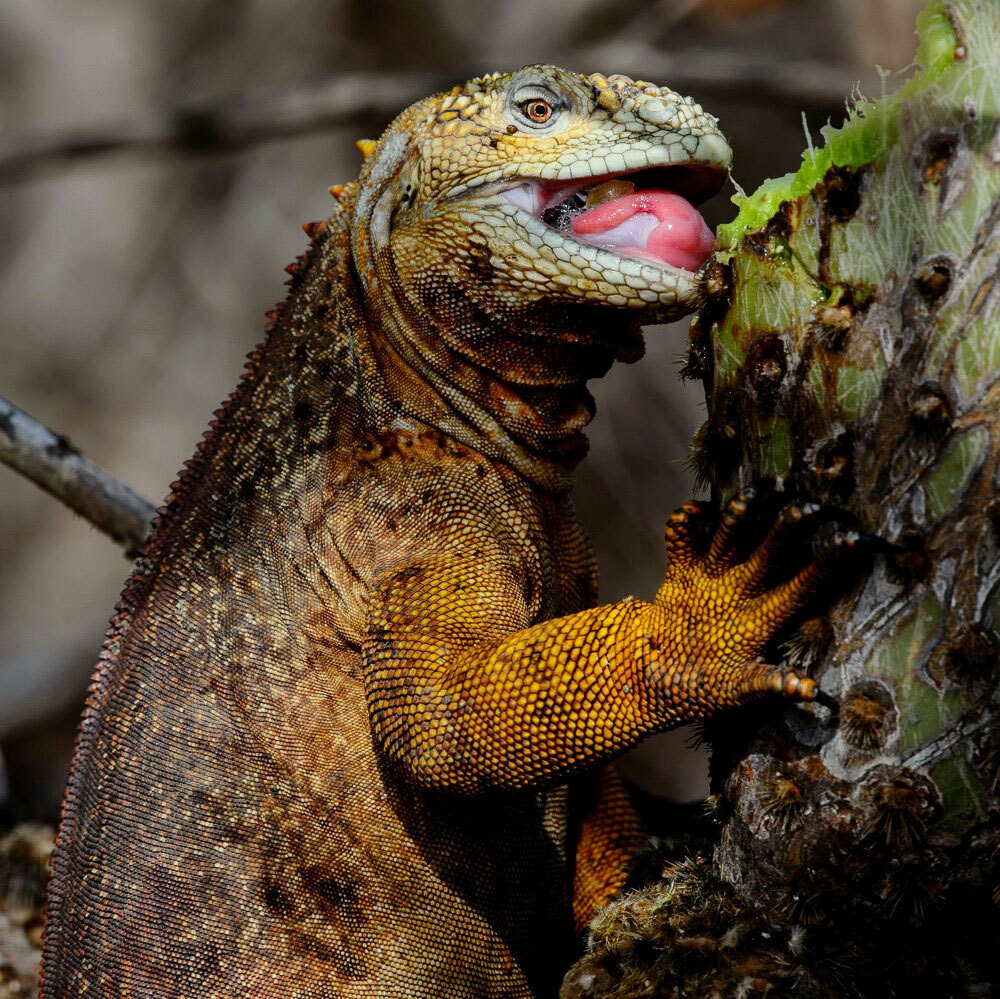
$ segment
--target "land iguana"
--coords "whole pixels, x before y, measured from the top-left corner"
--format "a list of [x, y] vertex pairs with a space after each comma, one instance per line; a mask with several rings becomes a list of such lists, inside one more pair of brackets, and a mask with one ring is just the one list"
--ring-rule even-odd
[[372, 143], [358, 181], [331, 189], [338, 201], [330, 219], [306, 226], [312, 245], [291, 269], [290, 294], [172, 491], [120, 600], [88, 698], [66, 795], [53, 867], [44, 944], [43, 997], [552, 997], [584, 924], [620, 888], [643, 831], [610, 762], [648, 736], [776, 692], [806, 701], [823, 696], [811, 679], [761, 661], [766, 643], [810, 598], [852, 536], [775, 583], [768, 574], [774, 555], [814, 509], [790, 507], [749, 556], [733, 541], [753, 496], [736, 497], [717, 526], [708, 504], [685, 504], [666, 524], [666, 578], [655, 598], [598, 606], [594, 559], [567, 495], [594, 408], [584, 383], [642, 354], [640, 324], [680, 317], [696, 305], [695, 270], [711, 252], [712, 236], [693, 204], [720, 188], [732, 156], [715, 119], [690, 99], [644, 82], [536, 66], [480, 78], [410, 106]]

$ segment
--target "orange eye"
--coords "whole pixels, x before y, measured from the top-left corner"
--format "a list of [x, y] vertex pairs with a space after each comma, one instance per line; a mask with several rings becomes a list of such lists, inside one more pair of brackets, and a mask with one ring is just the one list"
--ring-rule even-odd
[[536, 98], [528, 101], [522, 106], [523, 110], [527, 117], [536, 123], [546, 123], [550, 118], [553, 110], [550, 104], [544, 100]]

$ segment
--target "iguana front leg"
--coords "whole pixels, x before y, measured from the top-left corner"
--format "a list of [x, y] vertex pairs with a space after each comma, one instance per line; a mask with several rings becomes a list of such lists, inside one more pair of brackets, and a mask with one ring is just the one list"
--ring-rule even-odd
[[485, 535], [457, 532], [439, 554], [387, 571], [375, 598], [364, 653], [367, 696], [375, 734], [388, 756], [424, 786], [466, 793], [488, 788], [522, 789], [552, 784], [619, 755], [653, 733], [703, 719], [776, 691], [806, 702], [818, 696], [815, 681], [761, 662], [761, 652], [780, 627], [801, 610], [842, 554], [856, 545], [854, 535], [838, 537], [831, 552], [774, 586], [767, 579], [782, 534], [802, 513], [789, 513], [750, 558], [739, 560], [732, 534], [744, 497], [734, 501], [706, 551], [697, 544], [697, 522], [706, 515], [704, 505], [687, 504], [671, 517], [666, 529], [669, 563], [663, 584], [652, 603], [631, 598], [532, 625], [524, 581]]

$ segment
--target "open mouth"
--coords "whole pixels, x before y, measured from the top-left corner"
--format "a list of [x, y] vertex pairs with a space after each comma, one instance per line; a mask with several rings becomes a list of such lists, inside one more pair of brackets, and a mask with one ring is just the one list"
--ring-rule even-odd
[[707, 199], [721, 187], [726, 172], [716, 167], [687, 165], [622, 172], [563, 182], [526, 180], [499, 193], [502, 198], [540, 219], [547, 226], [569, 238], [621, 254], [688, 271], [696, 271], [713, 252], [715, 237], [694, 205]]

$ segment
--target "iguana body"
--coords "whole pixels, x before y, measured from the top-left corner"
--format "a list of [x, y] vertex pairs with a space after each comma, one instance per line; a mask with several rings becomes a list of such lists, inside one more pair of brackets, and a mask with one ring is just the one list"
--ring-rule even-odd
[[514, 74], [485, 78], [413, 106], [391, 125], [327, 222], [311, 227], [312, 247], [294, 271], [289, 299], [176, 486], [120, 603], [85, 712], [54, 863], [43, 966], [43, 996], [521, 997], [554, 995], [580, 924], [618, 887], [641, 832], [607, 763], [644, 737], [778, 688], [811, 698], [814, 685], [754, 661], [775, 628], [799, 607], [817, 575], [813, 566], [777, 590], [763, 591], [766, 551], [736, 566], [723, 532], [705, 557], [691, 539], [701, 508], [688, 505], [667, 524], [672, 567], [654, 603], [632, 600], [597, 608], [593, 558], [566, 496], [592, 407], [583, 382], [642, 352], [637, 323], [684, 313], [693, 303], [692, 275], [659, 259], [591, 246], [543, 221], [544, 204], [601, 175], [673, 163], [678, 172], [657, 175], [690, 192], [713, 188], [730, 155], [712, 120], [683, 97], [623, 78], [585, 77], [533, 66]]

